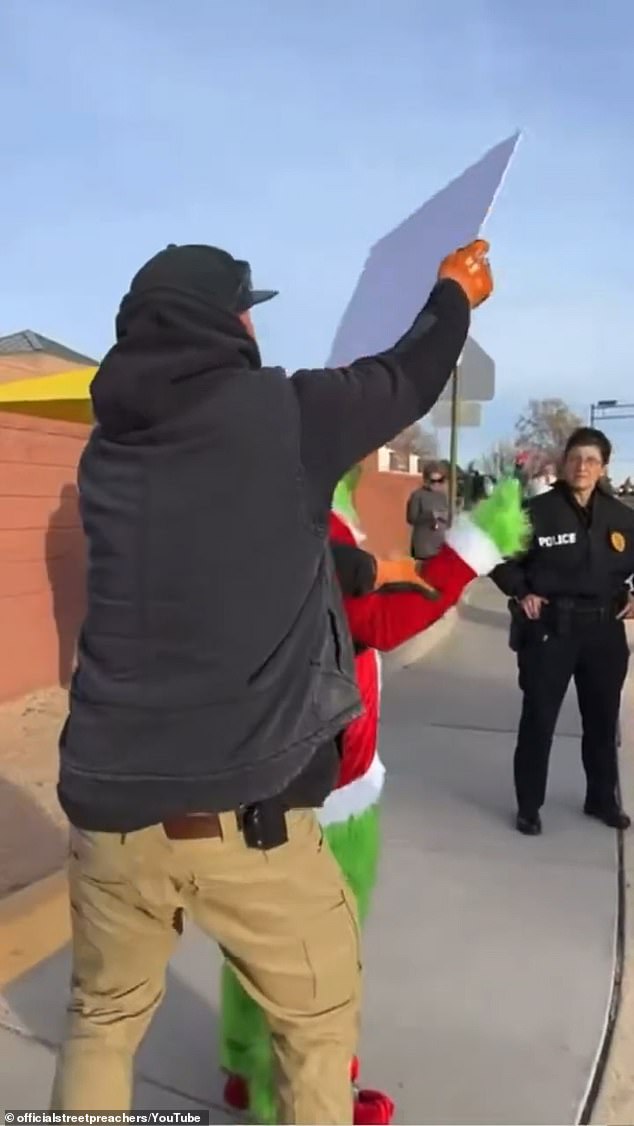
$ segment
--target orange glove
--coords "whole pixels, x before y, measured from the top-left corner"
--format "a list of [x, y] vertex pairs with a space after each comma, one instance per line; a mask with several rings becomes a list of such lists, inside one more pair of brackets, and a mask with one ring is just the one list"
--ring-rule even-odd
[[438, 597], [437, 592], [427, 583], [420, 576], [417, 569], [418, 565], [416, 561], [412, 559], [388, 560], [376, 559], [376, 568], [375, 589], [390, 585], [405, 585], [418, 587], [425, 596], [433, 599]]
[[458, 283], [466, 294], [472, 309], [476, 308], [490, 296], [493, 290], [493, 279], [487, 256], [489, 245], [487, 241], [479, 239], [464, 248], [459, 249], [448, 255], [439, 266], [438, 280], [451, 279]]

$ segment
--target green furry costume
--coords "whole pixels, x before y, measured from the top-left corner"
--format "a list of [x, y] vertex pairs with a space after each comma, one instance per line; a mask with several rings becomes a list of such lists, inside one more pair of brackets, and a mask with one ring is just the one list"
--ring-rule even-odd
[[[432, 600], [420, 590], [382, 588], [357, 597], [347, 596], [343, 587], [344, 603], [352, 638], [356, 645], [356, 674], [365, 714], [351, 724], [343, 736], [341, 771], [338, 785], [318, 812], [329, 845], [356, 897], [361, 921], [366, 918], [376, 880], [380, 843], [379, 803], [385, 771], [378, 752], [380, 669], [378, 650], [388, 651], [431, 625], [458, 601], [464, 589], [477, 575], [489, 573], [504, 557], [517, 553], [525, 544], [528, 529], [516, 481], [504, 481], [468, 515], [458, 518], [438, 556], [425, 565], [421, 576], [437, 595]], [[257, 1123], [271, 1124], [276, 1122], [276, 1108], [273, 1053], [265, 1015], [244, 990], [227, 964], [222, 969], [221, 1008], [221, 1066], [229, 1077], [225, 1091], [227, 1102], [238, 1109], [248, 1109]], [[359, 474], [357, 469], [342, 482], [336, 491], [330, 530], [331, 544], [357, 545], [362, 540], [352, 498]], [[390, 1122], [390, 1117], [355, 1116], [355, 1122]], [[375, 1093], [378, 1097], [394, 1109], [388, 1097]]]

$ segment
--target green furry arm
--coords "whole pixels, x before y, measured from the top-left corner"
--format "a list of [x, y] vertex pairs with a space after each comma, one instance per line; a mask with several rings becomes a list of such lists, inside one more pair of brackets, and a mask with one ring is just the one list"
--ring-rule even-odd
[[494, 543], [502, 557], [507, 558], [523, 553], [529, 547], [532, 536], [532, 529], [529, 516], [522, 503], [522, 494], [519, 482], [511, 478], [507, 478], [496, 485], [491, 495], [477, 504], [469, 516], [473, 523], [477, 527]]

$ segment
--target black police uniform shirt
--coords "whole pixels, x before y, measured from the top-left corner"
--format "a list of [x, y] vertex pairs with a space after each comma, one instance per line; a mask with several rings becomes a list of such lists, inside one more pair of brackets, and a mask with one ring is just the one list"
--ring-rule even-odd
[[511, 598], [521, 599], [529, 593], [555, 601], [560, 597], [603, 606], [624, 604], [628, 592], [627, 581], [634, 571], [634, 511], [609, 494], [599, 484], [585, 508], [579, 505], [569, 487], [560, 480], [551, 490], [530, 500], [527, 505], [533, 528], [532, 544], [524, 557], [501, 564], [491, 576], [501, 591]]

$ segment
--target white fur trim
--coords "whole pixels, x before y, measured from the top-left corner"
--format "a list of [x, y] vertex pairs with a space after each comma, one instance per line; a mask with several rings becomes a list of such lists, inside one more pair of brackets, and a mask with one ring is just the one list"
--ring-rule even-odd
[[334, 823], [342, 823], [352, 816], [358, 816], [377, 803], [383, 788], [385, 773], [385, 768], [377, 752], [376, 752], [368, 770], [364, 775], [331, 792], [324, 804], [317, 812], [318, 819], [321, 825], [325, 827]]
[[463, 513], [455, 522], [446, 535], [445, 542], [470, 568], [477, 575], [481, 576], [488, 575], [498, 565], [503, 562], [503, 558], [500, 554], [496, 544]]

